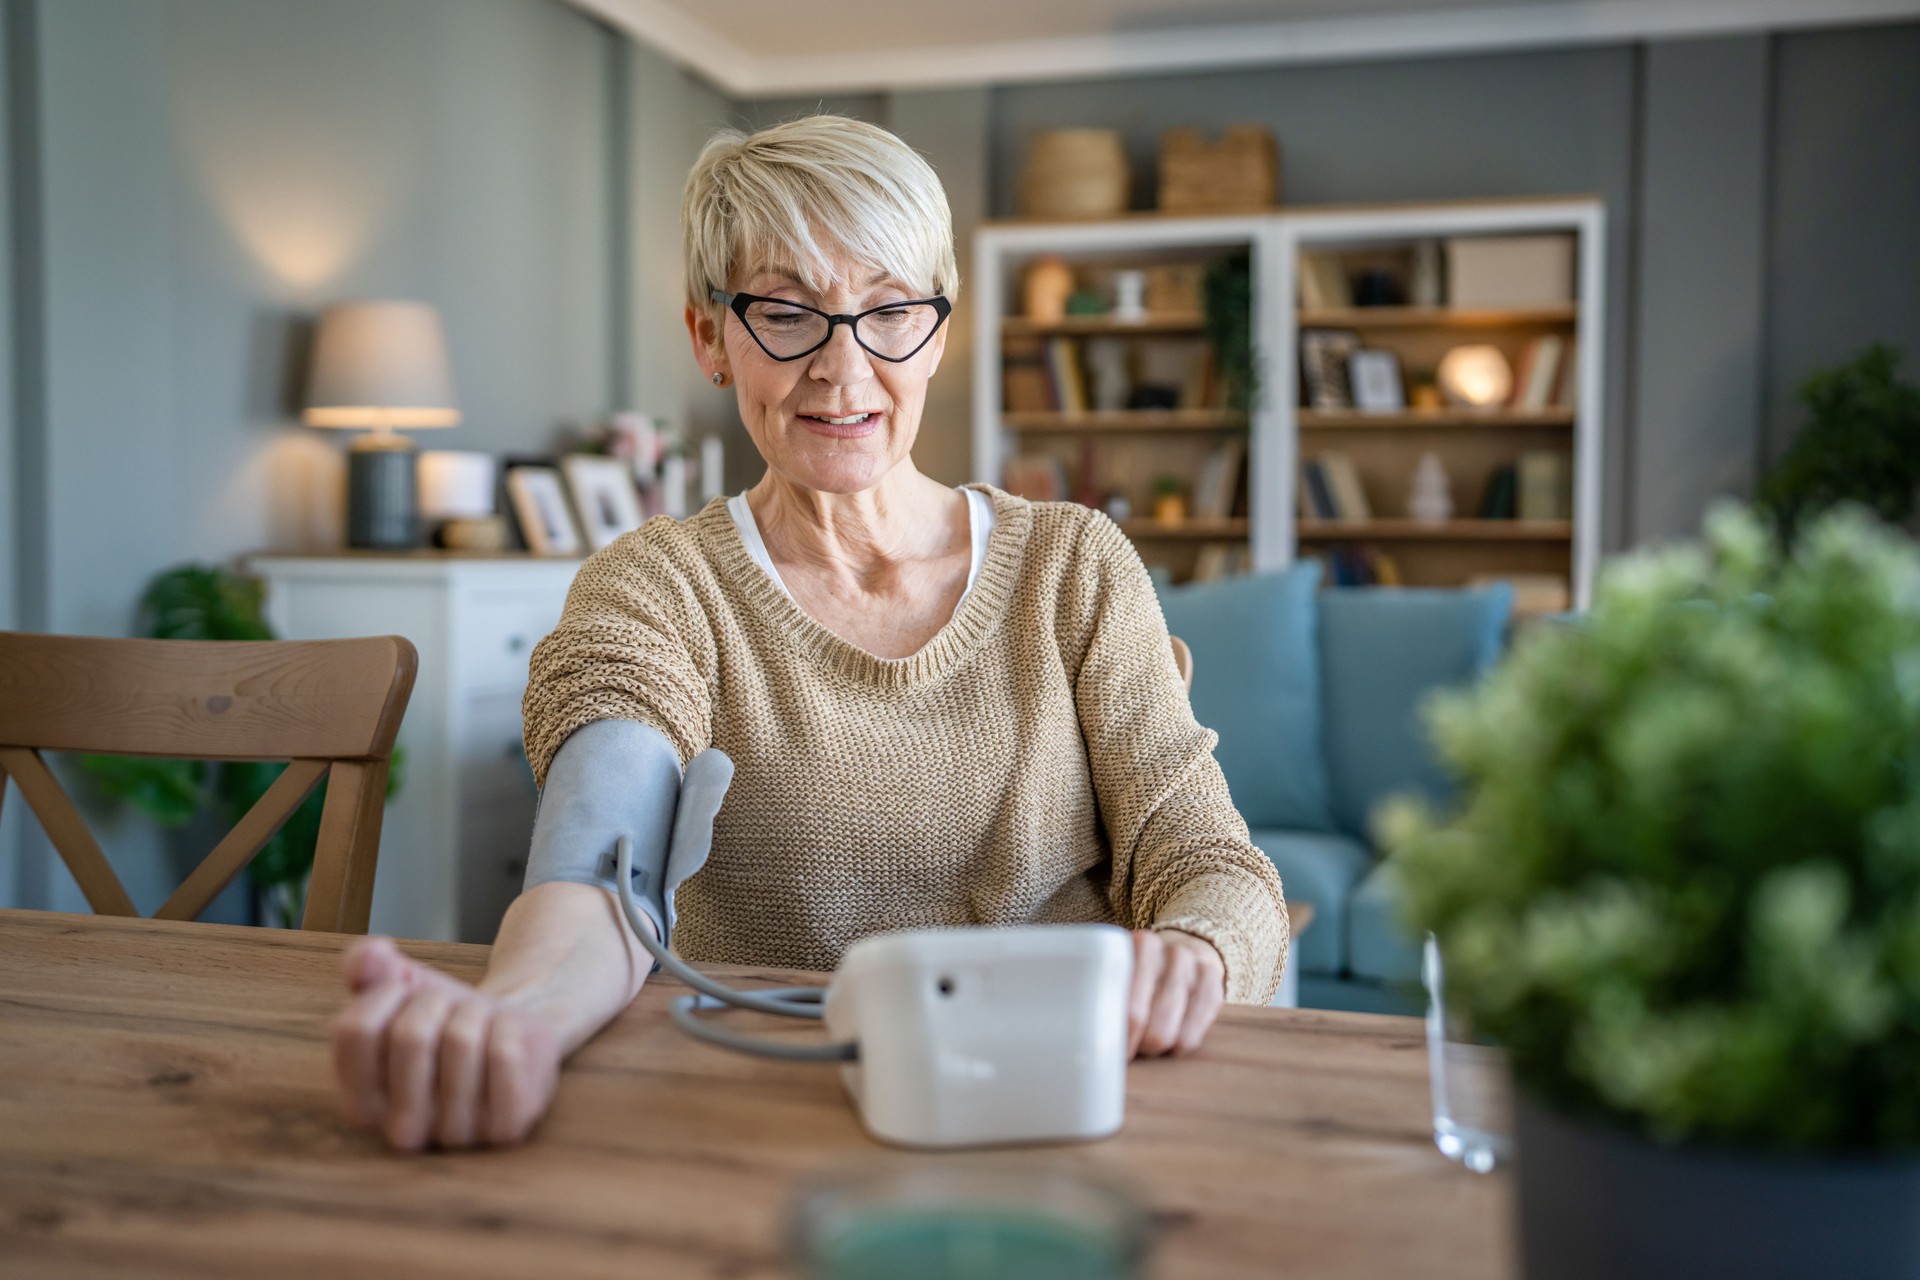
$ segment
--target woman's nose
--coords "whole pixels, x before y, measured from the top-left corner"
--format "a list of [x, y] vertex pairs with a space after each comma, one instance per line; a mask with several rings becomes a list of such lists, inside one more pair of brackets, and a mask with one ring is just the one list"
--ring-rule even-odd
[[828, 341], [813, 357], [809, 370], [813, 377], [840, 384], [847, 384], [865, 381], [871, 376], [872, 370], [868, 353], [855, 341], [852, 324], [835, 324]]

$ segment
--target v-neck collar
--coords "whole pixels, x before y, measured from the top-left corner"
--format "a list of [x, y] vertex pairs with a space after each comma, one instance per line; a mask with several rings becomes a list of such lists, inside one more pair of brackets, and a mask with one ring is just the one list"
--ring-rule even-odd
[[1004, 618], [1030, 532], [1031, 512], [1027, 501], [987, 485], [971, 484], [961, 487], [983, 491], [994, 505], [995, 517], [978, 578], [961, 599], [949, 621], [915, 653], [899, 659], [882, 658], [839, 636], [813, 618], [753, 559], [726, 507], [726, 497], [715, 498], [689, 522], [725, 584], [770, 621], [778, 634], [830, 670], [857, 681], [890, 688], [904, 687], [942, 676], [976, 647]]

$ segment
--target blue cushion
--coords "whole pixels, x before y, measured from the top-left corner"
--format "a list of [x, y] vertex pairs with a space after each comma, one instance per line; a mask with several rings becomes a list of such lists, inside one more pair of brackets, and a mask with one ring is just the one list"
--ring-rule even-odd
[[1440, 802], [1450, 796], [1450, 782], [1432, 756], [1418, 707], [1434, 688], [1471, 683], [1497, 659], [1512, 606], [1512, 588], [1504, 583], [1476, 590], [1355, 588], [1330, 590], [1320, 596], [1319, 627], [1329, 791], [1336, 828], [1367, 840], [1369, 815], [1380, 800], [1399, 791], [1419, 791]]
[[1279, 872], [1288, 902], [1308, 902], [1314, 906], [1314, 918], [1307, 930], [1293, 943], [1290, 962], [1302, 973], [1342, 974], [1347, 964], [1348, 895], [1373, 862], [1369, 849], [1359, 841], [1337, 834], [1255, 828], [1251, 832], [1252, 842], [1268, 856]]
[[1250, 827], [1332, 830], [1321, 734], [1321, 697], [1316, 630], [1316, 592], [1321, 566], [1305, 561], [1284, 571], [1235, 576], [1163, 591], [1160, 598], [1170, 632], [1190, 646], [1195, 664], [1190, 701], [1197, 721], [1220, 734], [1217, 756], [1235, 803]]
[[1398, 877], [1391, 862], [1380, 864], [1359, 883], [1348, 900], [1348, 967], [1353, 976], [1389, 983], [1418, 982], [1421, 968], [1421, 943], [1401, 922]]

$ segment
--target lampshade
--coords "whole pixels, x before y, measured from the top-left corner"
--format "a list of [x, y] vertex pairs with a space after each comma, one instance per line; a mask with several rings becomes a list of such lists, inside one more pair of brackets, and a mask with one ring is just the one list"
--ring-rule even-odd
[[304, 419], [308, 425], [325, 427], [420, 428], [456, 426], [460, 421], [445, 340], [437, 312], [430, 305], [408, 302], [372, 301], [336, 304], [322, 313], [316, 337]]

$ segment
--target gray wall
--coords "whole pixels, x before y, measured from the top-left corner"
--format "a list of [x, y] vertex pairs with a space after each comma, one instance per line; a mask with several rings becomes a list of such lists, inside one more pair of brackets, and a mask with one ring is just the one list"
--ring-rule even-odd
[[1901, 372], [1907, 382], [1920, 383], [1920, 24], [1800, 34], [1777, 41], [1774, 79], [1766, 301], [1766, 450], [1776, 457], [1801, 421], [1791, 392], [1809, 373], [1843, 359], [1876, 340], [1893, 342], [1906, 352]]
[[[619, 393], [644, 384], [657, 411], [681, 417], [685, 395], [657, 389], [639, 339], [658, 329], [651, 260], [632, 291], [622, 262], [632, 195], [654, 246], [670, 226], [693, 118], [724, 115], [723, 100], [571, 8], [540, 0], [8, 0], [6, 214], [24, 212], [26, 232], [4, 262], [5, 329], [0, 331], [0, 493], [5, 493], [0, 622], [74, 633], [127, 634], [141, 587], [158, 571], [189, 559], [222, 561], [253, 550], [337, 545], [343, 438], [296, 425], [296, 402], [310, 317], [333, 299], [390, 295], [432, 302], [442, 310], [466, 419], [460, 428], [420, 434], [422, 446], [526, 452], [551, 448], [559, 431], [602, 416]], [[35, 831], [22, 834], [13, 811], [0, 831], [0, 902], [73, 908], [80, 898]], [[137, 903], [150, 910], [178, 874], [143, 824], [100, 817], [95, 824]], [[616, 129], [613, 105], [622, 95], [647, 113]]]

